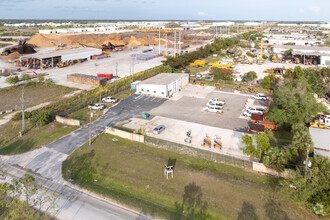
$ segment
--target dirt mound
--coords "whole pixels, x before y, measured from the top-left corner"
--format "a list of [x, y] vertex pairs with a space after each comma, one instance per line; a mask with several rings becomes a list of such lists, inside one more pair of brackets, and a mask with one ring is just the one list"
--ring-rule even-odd
[[3, 58], [1, 59], [4, 60], [8, 60], [6, 61], [10, 60], [14, 60], [20, 57], [22, 55], [20, 53], [16, 51], [17, 52], [14, 52]]
[[142, 43], [138, 40], [137, 40], [135, 36], [131, 36], [130, 40], [128, 42], [127, 46], [129, 47], [136, 46], [140, 46], [144, 44]]
[[114, 45], [126, 45], [126, 44], [123, 40], [121, 35], [117, 34], [90, 34], [70, 35], [66, 35], [46, 34], [48, 35], [40, 34], [36, 34], [26, 43], [31, 44], [40, 47], [56, 47], [61, 43], [65, 44], [66, 47], [72, 47], [87, 46], [92, 47], [101, 48], [102, 44], [106, 44], [109, 42]]

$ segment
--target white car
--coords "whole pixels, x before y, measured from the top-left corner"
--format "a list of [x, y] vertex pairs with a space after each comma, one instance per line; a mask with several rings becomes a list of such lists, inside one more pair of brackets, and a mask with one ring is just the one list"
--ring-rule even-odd
[[265, 109], [254, 107], [250, 107], [246, 109], [252, 112], [252, 113], [257, 112], [261, 112], [265, 113]]
[[111, 97], [106, 97], [101, 99], [103, 100], [101, 101], [111, 103], [115, 103], [119, 100], [117, 98]]
[[251, 117], [252, 114], [264, 115], [264, 112], [260, 111], [252, 111], [248, 109], [245, 109], [247, 110], [243, 112], [243, 115], [247, 117]]
[[208, 106], [204, 109], [209, 112], [222, 113], [223, 111], [222, 107], [216, 106]]
[[213, 107], [218, 107], [222, 109], [223, 108], [223, 104], [222, 103], [218, 103], [210, 102], [208, 103], [207, 104], [207, 108], [208, 106]]
[[261, 100], [266, 101], [267, 100], [267, 96], [261, 95], [259, 94], [255, 94], [257, 95], [252, 95], [251, 97], [257, 100]]
[[224, 102], [226, 101], [215, 98], [213, 98], [209, 100], [209, 104], [210, 102], [214, 103], [219, 104], [219, 103], [223, 105], [226, 103]]
[[105, 105], [98, 103], [97, 103], [93, 105], [88, 105], [88, 108], [97, 110], [101, 110], [105, 108]]

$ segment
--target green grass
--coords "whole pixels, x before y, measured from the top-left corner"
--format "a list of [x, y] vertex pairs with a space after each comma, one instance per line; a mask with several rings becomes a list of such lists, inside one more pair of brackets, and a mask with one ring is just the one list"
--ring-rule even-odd
[[[117, 141], [112, 140], [115, 136], [103, 134], [96, 138], [90, 147], [87, 143], [78, 149], [64, 161], [62, 169], [64, 178], [69, 179], [67, 170], [73, 170], [73, 183], [132, 207], [146, 214], [171, 219], [201, 219], [207, 215], [211, 219], [235, 219], [240, 215], [249, 214], [250, 219], [299, 219], [317, 219], [314, 215], [305, 208], [291, 202], [287, 195], [282, 193], [277, 189], [278, 179], [273, 178], [249, 172], [243, 169], [217, 163], [153, 147], [116, 137]], [[183, 214], [181, 207], [183, 195], [193, 198], [195, 190], [190, 191], [192, 182], [200, 188], [202, 193], [202, 201], [207, 202], [207, 211], [201, 214], [198, 208], [194, 210], [201, 215], [195, 216], [189, 216], [190, 212], [185, 205]], [[174, 178], [166, 180], [163, 173], [164, 164], [174, 165], [175, 169]], [[183, 193], [186, 187], [187, 192]]]
[[39, 84], [39, 83], [32, 86], [13, 86], [6, 88], [0, 89], [0, 111], [4, 111], [9, 109], [13, 109], [17, 107], [20, 109], [21, 103], [20, 99], [22, 96], [22, 90], [24, 87], [24, 98], [25, 108], [31, 107], [43, 103], [56, 101], [62, 99], [63, 96], [76, 90], [72, 88], [61, 86], [53, 84]]
[[25, 129], [26, 133], [21, 137], [19, 135], [19, 131], [21, 131], [21, 121], [17, 121], [15, 122], [11, 121], [1, 126], [0, 127], [1, 131], [0, 136], [0, 154], [5, 155], [10, 155], [22, 153], [36, 149], [46, 145], [54, 141], [63, 136], [68, 134], [78, 128], [74, 126], [70, 126], [62, 124], [55, 122], [39, 127], [32, 127], [27, 119], [25, 122]]
[[12, 44], [4, 43], [0, 43], [0, 48], [3, 47], [11, 45]]
[[266, 133], [270, 140], [270, 142], [272, 145], [276, 145], [280, 146], [285, 145], [290, 145], [292, 142], [292, 134], [289, 132], [283, 130], [271, 131], [273, 130], [268, 130]]

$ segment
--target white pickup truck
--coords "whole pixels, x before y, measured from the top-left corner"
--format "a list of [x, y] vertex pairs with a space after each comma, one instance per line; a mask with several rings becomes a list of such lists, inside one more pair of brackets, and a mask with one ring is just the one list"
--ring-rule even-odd
[[223, 111], [222, 107], [218, 106], [208, 106], [210, 105], [206, 106], [203, 110], [210, 112], [220, 113], [224, 112]]
[[251, 97], [257, 100], [261, 100], [266, 101], [267, 100], [267, 96], [261, 95], [259, 94], [255, 94], [257, 95], [252, 95]]
[[264, 115], [264, 110], [262, 109], [258, 109], [254, 107], [249, 107], [251, 108], [247, 108], [243, 113], [243, 115], [247, 117], [251, 117], [252, 114]]

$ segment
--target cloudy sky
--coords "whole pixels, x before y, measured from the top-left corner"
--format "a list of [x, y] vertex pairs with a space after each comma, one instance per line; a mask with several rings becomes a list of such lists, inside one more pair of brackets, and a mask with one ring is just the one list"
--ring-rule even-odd
[[301, 21], [330, 21], [330, 0], [0, 0], [0, 19], [99, 19], [150, 20], [262, 20]]

